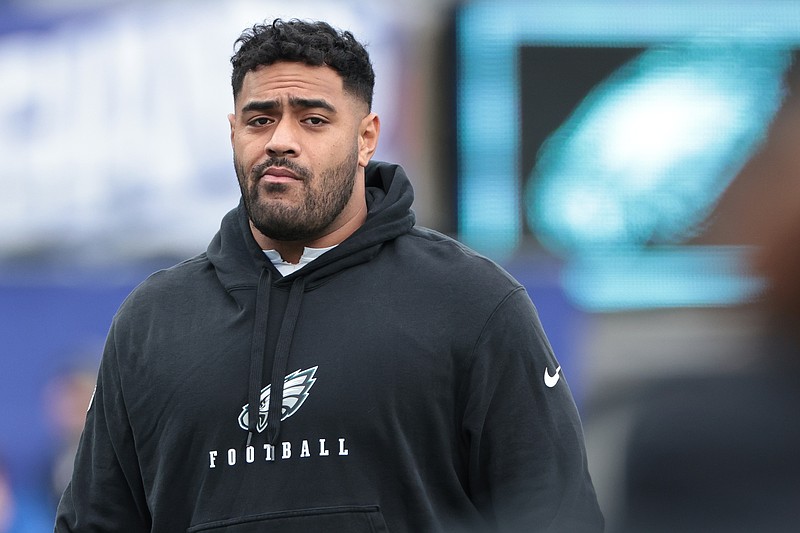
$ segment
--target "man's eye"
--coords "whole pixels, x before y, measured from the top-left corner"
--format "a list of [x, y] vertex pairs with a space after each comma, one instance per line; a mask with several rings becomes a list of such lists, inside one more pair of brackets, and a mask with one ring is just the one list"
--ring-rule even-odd
[[264, 117], [258, 117], [249, 121], [249, 124], [251, 125], [258, 126], [262, 126], [267, 125], [272, 121], [268, 118]]
[[324, 119], [320, 117], [309, 117], [305, 119], [305, 122], [311, 125], [315, 126], [322, 125], [326, 123], [325, 119]]

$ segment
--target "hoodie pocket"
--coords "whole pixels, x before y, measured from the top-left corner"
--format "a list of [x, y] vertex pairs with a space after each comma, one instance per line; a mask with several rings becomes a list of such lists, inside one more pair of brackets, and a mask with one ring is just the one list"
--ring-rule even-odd
[[339, 507], [313, 508], [260, 514], [210, 522], [193, 526], [188, 529], [187, 533], [206, 531], [217, 533], [260, 533], [279, 532], [283, 533], [350, 532], [389, 533], [379, 506], [347, 506]]

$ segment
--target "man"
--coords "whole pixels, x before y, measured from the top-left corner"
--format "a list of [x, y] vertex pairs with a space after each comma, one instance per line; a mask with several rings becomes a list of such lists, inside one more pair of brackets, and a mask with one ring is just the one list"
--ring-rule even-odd
[[443, 235], [414, 226], [411, 185], [400, 166], [372, 162], [381, 124], [371, 109], [374, 75], [367, 53], [349, 32], [338, 32], [326, 24], [279, 20], [244, 32], [232, 61], [235, 112], [229, 116], [235, 167], [242, 194], [240, 206], [227, 215], [206, 253], [150, 277], [128, 297], [113, 320], [72, 481], [58, 508], [56, 531], [490, 531], [598, 531], [602, 520], [587, 469], [580, 422], [569, 391], [525, 290], [493, 263]]

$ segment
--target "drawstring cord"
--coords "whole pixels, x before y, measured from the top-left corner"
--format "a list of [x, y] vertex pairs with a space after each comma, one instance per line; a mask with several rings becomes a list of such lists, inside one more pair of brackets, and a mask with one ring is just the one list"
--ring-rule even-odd
[[[276, 346], [270, 384], [270, 395], [267, 415], [267, 443], [274, 445], [278, 438], [283, 411], [283, 393], [290, 349], [305, 286], [304, 277], [298, 277], [292, 284]], [[271, 275], [270, 268], [264, 267], [259, 278], [256, 300], [254, 326], [251, 344], [251, 353], [248, 398], [248, 433], [246, 446], [250, 446], [254, 435], [257, 431], [262, 409], [261, 404], [262, 377], [268, 326]]]
[[289, 354], [295, 327], [299, 314], [301, 301], [305, 286], [305, 278], [301, 276], [295, 279], [291, 287], [288, 301], [275, 350], [275, 358], [273, 364], [270, 391], [271, 389], [267, 423], [267, 442], [272, 445], [276, 444], [280, 429], [280, 423], [283, 416], [283, 393]]
[[252, 438], [257, 429], [257, 425], [260, 415], [260, 399], [262, 375], [267, 333], [267, 325], [269, 310], [269, 302], [271, 275], [269, 268], [263, 267], [259, 279], [256, 300], [254, 324], [251, 346], [248, 404], [248, 434], [246, 446], [250, 446]]

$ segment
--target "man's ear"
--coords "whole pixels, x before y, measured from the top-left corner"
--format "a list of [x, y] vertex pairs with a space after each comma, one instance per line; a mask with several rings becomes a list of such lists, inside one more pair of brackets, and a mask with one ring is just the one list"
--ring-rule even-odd
[[233, 147], [234, 134], [235, 126], [235, 114], [231, 113], [229, 115], [228, 113], [228, 118], [230, 126], [230, 133], [231, 143]]
[[359, 152], [358, 164], [365, 168], [374, 154], [377, 148], [380, 131], [380, 120], [377, 114], [371, 113], [364, 117], [361, 121], [359, 128], [358, 148]]

